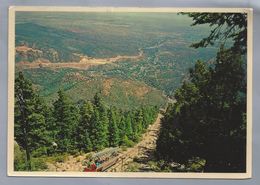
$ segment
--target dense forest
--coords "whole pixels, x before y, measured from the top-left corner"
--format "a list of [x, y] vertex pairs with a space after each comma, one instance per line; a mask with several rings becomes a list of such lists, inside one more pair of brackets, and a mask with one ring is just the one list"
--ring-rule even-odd
[[87, 101], [82, 101], [76, 104], [61, 90], [58, 93], [58, 99], [54, 102], [52, 106], [47, 105], [41, 97], [34, 90], [31, 82], [27, 79], [25, 79], [21, 71], [15, 81], [15, 140], [21, 149], [17, 148], [14, 166], [15, 170], [38, 170], [34, 163], [31, 162], [33, 157], [50, 156], [56, 154], [61, 154], [65, 153], [74, 154], [78, 152], [83, 152], [98, 151], [107, 147], [125, 146], [130, 148], [134, 143], [139, 141], [141, 135], [150, 124], [157, 118], [158, 108], [148, 106], [129, 111], [123, 111], [115, 107], [110, 107], [104, 103], [99, 93], [95, 95], [93, 102]]
[[[205, 65], [203, 61], [197, 61], [194, 68], [190, 69], [189, 78], [183, 82], [182, 86], [176, 90], [174, 95], [176, 102], [168, 107], [164, 117], [161, 131], [157, 143], [157, 154], [159, 159], [166, 160], [170, 165], [172, 161], [187, 165], [192, 161], [206, 161], [202, 169], [197, 169], [195, 164], [192, 168], [181, 169], [184, 171], [194, 171], [198, 170], [206, 172], [246, 172], [246, 71], [246, 67], [244, 55], [246, 54], [247, 18], [245, 14], [219, 14], [197, 13], [192, 13], [188, 15], [194, 19], [193, 25], [208, 24], [212, 27], [212, 31], [210, 35], [199, 42], [192, 45], [195, 48], [208, 46], [219, 42], [221, 45], [217, 55], [216, 60], [212, 66]], [[234, 43], [230, 46], [225, 46], [224, 42], [229, 39]]]

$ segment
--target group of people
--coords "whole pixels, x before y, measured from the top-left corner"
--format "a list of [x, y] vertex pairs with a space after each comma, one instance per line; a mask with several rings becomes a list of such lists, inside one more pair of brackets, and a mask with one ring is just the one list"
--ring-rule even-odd
[[87, 166], [84, 168], [84, 172], [90, 172], [97, 171], [101, 171], [101, 165], [107, 161], [109, 161], [111, 157], [114, 157], [118, 154], [114, 152], [112, 154], [108, 155], [104, 155], [100, 157], [100, 156], [91, 157], [86, 161], [83, 162], [83, 166]]
[[88, 161], [86, 164], [86, 169], [85, 167], [84, 171], [96, 171], [101, 165], [103, 161], [98, 158], [98, 159], [93, 160], [93, 159]]

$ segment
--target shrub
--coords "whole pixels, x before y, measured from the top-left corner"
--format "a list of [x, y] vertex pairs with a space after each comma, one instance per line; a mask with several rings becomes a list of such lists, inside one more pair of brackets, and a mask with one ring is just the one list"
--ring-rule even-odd
[[47, 147], [41, 147], [33, 151], [32, 156], [34, 157], [38, 157], [42, 156], [47, 155]]
[[204, 168], [206, 160], [205, 162], [205, 160], [198, 157], [193, 157], [195, 158], [190, 159], [186, 165], [187, 167], [187, 171], [194, 172], [202, 172]]
[[17, 171], [22, 171], [26, 170], [26, 155], [24, 150], [20, 149], [19, 145], [15, 142], [14, 147], [14, 170]]
[[127, 147], [125, 146], [123, 146], [121, 147], [122, 151], [126, 151], [127, 149]]
[[139, 170], [139, 164], [135, 162], [134, 162], [130, 164], [129, 164], [127, 169], [125, 170], [128, 172], [138, 172]]
[[126, 135], [123, 139], [123, 145], [127, 147], [133, 147], [134, 146], [134, 142], [130, 140], [129, 140], [127, 136]]
[[46, 161], [45, 158], [33, 158], [31, 163], [32, 167], [32, 171], [39, 171], [46, 170], [48, 167], [45, 161]]
[[55, 156], [54, 159], [55, 162], [63, 163], [67, 157], [62, 155], [57, 155], [59, 156]]

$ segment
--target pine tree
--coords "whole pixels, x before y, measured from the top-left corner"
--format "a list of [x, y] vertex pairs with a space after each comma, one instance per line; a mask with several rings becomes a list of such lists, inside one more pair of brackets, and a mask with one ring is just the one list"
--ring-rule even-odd
[[98, 150], [103, 147], [102, 146], [98, 146], [99, 134], [98, 135], [99, 130], [98, 126], [99, 126], [100, 119], [99, 112], [95, 107], [94, 110], [92, 117], [91, 115], [91, 124], [90, 137], [92, 144], [93, 149], [96, 150]]
[[103, 99], [101, 98], [101, 94], [100, 93], [96, 93], [94, 97], [93, 103], [95, 107], [99, 110], [100, 114], [101, 112], [105, 112], [106, 110], [106, 109]]
[[124, 145], [124, 143], [125, 145], [124, 140], [126, 136], [126, 118], [124, 114], [122, 112], [121, 120], [120, 118], [118, 126], [119, 130], [120, 145]]
[[103, 149], [103, 148], [108, 146], [109, 145], [108, 136], [108, 129], [109, 121], [107, 113], [107, 109], [99, 93], [95, 94], [93, 103], [94, 107], [94, 115], [92, 121], [92, 131], [91, 135], [94, 149], [97, 150]]
[[[208, 139], [206, 143], [208, 151], [204, 154], [207, 161], [205, 169], [207, 171], [220, 171], [224, 170], [229, 171], [241, 171], [245, 170], [246, 162], [246, 125], [244, 121], [244, 116], [246, 113], [246, 77], [242, 59], [240, 53], [232, 51], [234, 50], [221, 48], [217, 56], [215, 69], [212, 73], [212, 79], [210, 82], [211, 92], [209, 91], [211, 95], [210, 98], [211, 105], [208, 106], [208, 115], [207, 120], [208, 124], [207, 135]], [[214, 147], [210, 146], [208, 142], [214, 143]]]
[[54, 104], [55, 126], [57, 131], [57, 135], [55, 137], [56, 141], [58, 145], [58, 149], [62, 152], [67, 152], [71, 151], [75, 149], [76, 137], [76, 129], [79, 122], [79, 112], [78, 108], [74, 105], [73, 105], [71, 101], [65, 94], [62, 90], [58, 90], [58, 98], [54, 103]]
[[247, 14], [245, 13], [182, 13], [187, 15], [193, 19], [193, 21], [192, 26], [199, 25], [208, 24], [212, 28], [210, 34], [206, 37], [204, 38], [200, 41], [191, 45], [192, 47], [197, 48], [202, 47], [206, 47], [209, 45], [213, 45], [217, 43], [217, 42], [222, 43], [222, 44], [227, 42], [225, 41], [231, 40], [233, 41], [233, 45], [231, 46], [231, 50], [238, 52], [242, 54], [245, 54], [247, 49]]
[[51, 143], [47, 148], [47, 154], [50, 155], [54, 153], [55, 151], [56, 153], [56, 149], [57, 148], [53, 147], [53, 142], [56, 142], [55, 136], [57, 135], [58, 131], [56, 129], [55, 117], [53, 113], [54, 113], [53, 111], [53, 107], [52, 107], [45, 105], [46, 107], [45, 116], [44, 114], [46, 124], [46, 128], [48, 132], [48, 134], [49, 142]]
[[109, 133], [109, 146], [113, 146], [112, 147], [118, 146], [120, 138], [119, 137], [119, 130], [117, 125], [118, 125], [115, 112], [112, 107], [109, 111], [109, 129], [108, 127]]
[[82, 150], [85, 152], [89, 152], [93, 150], [93, 146], [92, 142], [90, 138], [91, 138], [89, 132], [91, 131], [87, 130], [84, 130], [85, 132], [84, 136], [81, 141], [83, 146]]
[[142, 107], [143, 119], [142, 121], [143, 129], [146, 129], [150, 123], [149, 111], [149, 107], [143, 108], [145, 107]]
[[88, 152], [92, 150], [92, 143], [90, 138], [91, 128], [91, 121], [94, 111], [94, 110], [93, 106], [91, 102], [84, 102], [81, 107], [80, 112], [81, 118], [80, 116], [80, 121], [77, 128], [77, 143], [78, 149], [83, 151]]
[[132, 139], [135, 143], [136, 142], [139, 140], [139, 133], [140, 127], [140, 123], [137, 118], [137, 114], [138, 114], [137, 110], [134, 110], [132, 114], [130, 115], [132, 115], [132, 119], [131, 119], [132, 121], [132, 125], [131, 123], [133, 132]]
[[100, 93], [96, 93], [94, 97], [94, 104], [96, 108], [99, 113], [99, 117], [100, 121], [99, 126], [99, 136], [100, 134], [99, 142], [101, 143], [102, 147], [105, 147], [109, 145], [108, 138], [108, 129], [109, 121], [107, 113], [107, 108], [102, 98]]
[[21, 148], [22, 147], [26, 152], [27, 170], [31, 170], [31, 154], [33, 150], [46, 146], [48, 143], [48, 136], [46, 128], [45, 118], [44, 116], [45, 112], [45, 108], [42, 103], [38, 95], [34, 91], [32, 87], [32, 83], [25, 78], [22, 72], [19, 72], [18, 76], [15, 80], [15, 134], [15, 139]]
[[126, 115], [125, 124], [125, 133], [128, 138], [132, 140], [133, 140], [133, 136], [132, 121], [131, 114], [129, 111]]
[[141, 135], [144, 129], [144, 117], [142, 109], [139, 109], [136, 114], [136, 118], [135, 116], [137, 127], [137, 131], [138, 135]]
[[107, 111], [103, 111], [105, 112], [101, 112], [100, 115], [99, 133], [100, 137], [99, 140], [100, 144], [104, 147], [108, 147], [109, 146], [109, 142], [108, 138], [109, 130], [108, 132], [109, 121], [107, 113]]

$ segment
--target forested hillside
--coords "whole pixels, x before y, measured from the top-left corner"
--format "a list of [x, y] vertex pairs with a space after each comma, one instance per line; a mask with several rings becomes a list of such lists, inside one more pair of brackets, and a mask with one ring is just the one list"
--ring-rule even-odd
[[107, 77], [100, 75], [92, 76], [88, 71], [84, 71], [75, 69], [65, 69], [53, 70], [46, 68], [42, 69], [35, 69], [23, 70], [24, 75], [29, 79], [33, 79], [34, 88], [41, 94], [44, 98], [48, 104], [53, 102], [58, 96], [58, 90], [63, 89], [70, 98], [75, 102], [79, 102], [83, 100], [87, 100], [92, 101], [95, 94], [100, 93], [106, 104], [112, 105], [126, 110], [144, 105], [155, 106], [166, 106], [166, 98], [163, 92], [135, 79], [127, 79], [112, 77]]
[[[83, 152], [98, 151], [107, 147], [125, 146], [129, 147], [139, 140], [140, 135], [144, 132], [148, 125], [154, 122], [158, 112], [158, 107], [147, 106], [129, 111], [124, 111], [115, 107], [106, 105], [99, 94], [94, 95], [93, 101], [84, 101], [76, 104], [61, 90], [58, 91], [58, 97], [52, 105], [47, 105], [44, 101], [33, 89], [32, 84], [29, 80], [24, 78], [23, 74], [20, 72], [16, 79], [15, 94], [16, 98], [15, 107], [15, 140], [21, 148], [17, 149], [17, 153], [20, 149], [26, 155], [17, 155], [15, 161], [15, 170], [39, 170], [37, 164], [32, 162], [31, 158], [65, 153], [74, 154], [78, 152]], [[20, 156], [26, 156], [25, 158]]]

